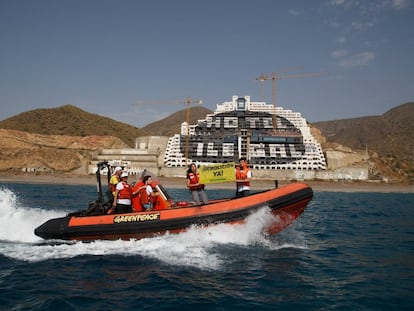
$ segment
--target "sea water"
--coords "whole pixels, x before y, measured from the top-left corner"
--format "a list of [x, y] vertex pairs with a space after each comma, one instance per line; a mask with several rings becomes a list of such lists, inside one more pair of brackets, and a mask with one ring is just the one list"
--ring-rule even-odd
[[[130, 241], [97, 241], [93, 242], [45, 241], [34, 235], [33, 230], [44, 221], [86, 208], [89, 201], [97, 198], [95, 186], [86, 186], [0, 183], [0, 310], [265, 310], [411, 310], [414, 306], [414, 193], [379, 193], [315, 192], [314, 198], [300, 218], [284, 231], [276, 235], [268, 236], [261, 232], [270, 213], [265, 206], [253, 215], [242, 225], [221, 225], [205, 228], [195, 227], [184, 233]], [[168, 192], [177, 201], [191, 199], [187, 190], [172, 189]], [[206, 190], [210, 198], [228, 197], [234, 194], [231, 190]]]

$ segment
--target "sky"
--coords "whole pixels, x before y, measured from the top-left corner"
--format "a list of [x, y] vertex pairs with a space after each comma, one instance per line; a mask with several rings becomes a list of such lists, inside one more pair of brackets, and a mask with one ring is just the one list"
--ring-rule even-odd
[[414, 100], [414, 0], [223, 0], [150, 0], [0, 0], [0, 121], [27, 111], [42, 108], [54, 108], [69, 104], [89, 112], [141, 127], [186, 107], [185, 101], [190, 98], [193, 107], [201, 99], [204, 107], [215, 111], [216, 105], [231, 100], [233, 95], [250, 96], [252, 101], [273, 102], [271, 79], [257, 80], [262, 74], [268, 78], [275, 76], [275, 102], [277, 106], [299, 112], [310, 122], [379, 115], [397, 106]]

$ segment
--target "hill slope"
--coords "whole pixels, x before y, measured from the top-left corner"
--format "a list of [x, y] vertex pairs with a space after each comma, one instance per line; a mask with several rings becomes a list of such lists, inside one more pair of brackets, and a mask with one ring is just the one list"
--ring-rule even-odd
[[0, 128], [9, 129], [45, 135], [67, 135], [84, 137], [97, 135], [100, 136], [113, 136], [119, 138], [132, 148], [134, 146], [136, 137], [141, 136], [143, 131], [135, 127], [124, 123], [115, 121], [109, 118], [86, 112], [77, 107], [70, 105], [65, 105], [57, 108], [43, 109], [38, 109], [22, 113], [4, 120], [0, 122]]
[[371, 155], [378, 154], [378, 160], [382, 166], [387, 167], [392, 170], [414, 182], [414, 161], [413, 157], [414, 147], [414, 102], [409, 102], [394, 108], [379, 116], [373, 116], [357, 118], [327, 121], [313, 123], [314, 126], [320, 130], [323, 136], [325, 136], [328, 143], [338, 143], [349, 147], [353, 149], [363, 149], [367, 148]]
[[88, 136], [84, 137], [61, 135], [44, 135], [14, 130], [4, 129], [0, 129], [0, 171], [4, 171], [15, 172], [23, 170], [27, 170], [39, 172], [57, 173], [72, 172], [80, 168], [83, 174], [85, 170], [85, 164], [91, 160], [93, 152], [102, 149], [123, 148], [127, 147], [119, 138], [111, 136]]
[[[181, 132], [181, 123], [186, 121], [186, 116], [187, 110], [183, 109], [159, 121], [154, 122], [149, 124], [141, 129], [149, 135], [172, 136]], [[202, 107], [190, 107], [190, 124], [194, 124], [200, 119], [205, 119], [206, 115], [212, 113], [212, 111], [206, 108]]]

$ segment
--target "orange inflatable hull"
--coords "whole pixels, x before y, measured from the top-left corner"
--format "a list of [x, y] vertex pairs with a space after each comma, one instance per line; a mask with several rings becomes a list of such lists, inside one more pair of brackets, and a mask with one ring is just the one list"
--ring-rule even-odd
[[161, 198], [160, 208], [156, 208], [152, 211], [145, 211], [122, 214], [100, 215], [96, 216], [70, 215], [63, 217], [49, 220], [34, 230], [35, 234], [45, 239], [80, 240], [115, 239], [138, 239], [155, 236], [167, 233], [176, 233], [184, 231], [194, 225], [211, 225], [221, 223], [237, 223], [244, 222], [247, 216], [266, 205], [277, 218], [266, 230], [271, 233], [277, 233], [283, 230], [301, 215], [313, 196], [313, 190], [305, 183], [293, 183], [283, 187], [256, 193], [246, 197], [217, 200], [213, 201], [206, 205], [196, 206], [190, 204], [186, 206], [179, 206]]

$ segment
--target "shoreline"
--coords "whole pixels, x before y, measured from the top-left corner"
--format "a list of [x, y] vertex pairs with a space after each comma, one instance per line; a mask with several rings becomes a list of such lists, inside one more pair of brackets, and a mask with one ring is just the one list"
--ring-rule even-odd
[[[314, 191], [341, 192], [380, 192], [385, 193], [389, 192], [398, 193], [414, 193], [414, 185], [395, 183], [372, 182], [366, 181], [321, 181], [307, 180], [303, 182], [311, 186]], [[96, 185], [96, 180], [95, 175], [84, 175], [42, 174], [36, 175], [28, 173], [26, 174], [0, 174], [0, 183], [19, 183], [42, 184], [84, 185]], [[167, 188], [186, 189], [186, 182], [185, 178], [173, 177], [157, 177], [162, 185]], [[251, 190], [261, 190], [275, 188], [275, 180], [254, 179], [254, 177], [251, 182]], [[234, 189], [236, 184], [232, 183], [226, 183], [208, 184], [206, 189]], [[294, 181], [278, 181], [279, 188]], [[131, 178], [130, 182], [135, 182], [135, 178]], [[105, 185], [105, 179], [102, 179], [102, 184]]]

